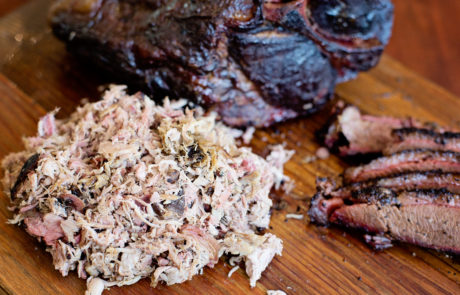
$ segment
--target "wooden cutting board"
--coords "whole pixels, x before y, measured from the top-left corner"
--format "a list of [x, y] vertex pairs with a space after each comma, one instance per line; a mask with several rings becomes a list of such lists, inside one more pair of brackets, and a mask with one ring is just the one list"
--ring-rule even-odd
[[[311, 117], [293, 121], [256, 132], [252, 145], [256, 152], [262, 153], [268, 144], [285, 143], [287, 148], [296, 150], [295, 156], [286, 166], [286, 174], [294, 180], [296, 185], [294, 191], [288, 195], [276, 191], [272, 195], [286, 205], [284, 209], [273, 211], [270, 230], [284, 241], [283, 256], [275, 258], [254, 289], [250, 289], [247, 277], [241, 268], [228, 279], [229, 268], [224, 259], [213, 269], [205, 269], [204, 274], [179, 285], [150, 288], [148, 278], [134, 285], [111, 289], [103, 294], [265, 294], [266, 290], [280, 289], [289, 294], [391, 294], [460, 294], [460, 260], [438, 252], [400, 244], [382, 253], [373, 252], [364, 244], [359, 233], [349, 234], [338, 228], [327, 229], [309, 225], [306, 220], [285, 219], [286, 213], [306, 214], [309, 199], [315, 190], [315, 177], [320, 176], [334, 176], [341, 172], [347, 163], [336, 157], [307, 163], [306, 158], [314, 154], [318, 146], [313, 133], [326, 121], [327, 110]], [[36, 0], [0, 20], [0, 156], [22, 149], [21, 136], [35, 134], [37, 119], [46, 112], [59, 107], [62, 118], [72, 112], [83, 97], [98, 98], [97, 86], [109, 82], [105, 77], [67, 53], [63, 44], [54, 39], [46, 24], [46, 14], [50, 0]], [[410, 116], [460, 128], [460, 100], [437, 86], [419, 77], [385, 55], [378, 67], [355, 80], [337, 87], [337, 97], [360, 107], [364, 111], [376, 115]], [[65, 279], [53, 268], [51, 258], [42, 245], [18, 227], [5, 223], [13, 214], [7, 210], [8, 202], [6, 195], [0, 196], [0, 294], [84, 294], [85, 282], [72, 273]]]

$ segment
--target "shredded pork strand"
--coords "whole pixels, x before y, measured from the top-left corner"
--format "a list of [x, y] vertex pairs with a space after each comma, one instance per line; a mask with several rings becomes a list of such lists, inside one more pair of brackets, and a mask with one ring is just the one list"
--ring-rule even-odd
[[293, 154], [276, 145], [266, 160], [255, 154], [248, 148], [235, 146], [235, 137], [237, 132], [215, 121], [215, 115], [204, 115], [202, 110], [181, 110], [165, 99], [163, 106], [158, 105], [143, 94], [127, 95], [124, 86], [112, 86], [99, 101], [82, 105], [67, 120], [56, 120], [54, 111], [41, 119], [38, 125], [38, 136], [24, 138], [25, 150], [7, 156], [2, 163], [5, 174], [3, 181], [10, 197], [15, 215], [9, 222], [25, 225], [27, 232], [46, 243], [56, 269], [64, 276], [74, 269], [80, 278], [87, 279], [88, 294], [97, 295], [109, 286], [133, 284], [143, 277], [150, 276], [154, 287], [160, 282], [168, 284], [181, 283], [202, 272], [203, 266], [213, 267], [221, 255], [230, 253], [245, 261], [252, 287], [275, 254], [281, 255], [283, 241], [271, 234], [255, 235], [256, 227], [267, 228], [269, 223], [269, 212], [272, 202], [268, 196], [270, 189], [286, 179], [283, 173], [283, 165]]

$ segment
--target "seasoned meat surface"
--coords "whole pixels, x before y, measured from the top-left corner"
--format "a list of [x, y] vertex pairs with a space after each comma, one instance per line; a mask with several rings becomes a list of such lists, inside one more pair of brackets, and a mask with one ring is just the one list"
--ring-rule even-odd
[[439, 250], [460, 253], [460, 174], [459, 133], [431, 124], [424, 124], [410, 118], [398, 118], [363, 115], [356, 107], [338, 103], [333, 110], [333, 116], [323, 129], [324, 143], [330, 148], [344, 156], [367, 154], [376, 158], [367, 163], [345, 169], [342, 177], [336, 181], [329, 179], [317, 179], [317, 192], [311, 200], [309, 214], [312, 221], [320, 225], [336, 224], [365, 231], [365, 241], [374, 248], [380, 250], [391, 247], [391, 240], [397, 240]]
[[332, 213], [329, 221], [350, 227], [362, 229], [380, 235], [386, 234], [397, 240], [416, 244], [420, 246], [458, 253], [460, 253], [460, 196], [440, 191], [412, 191], [402, 192], [390, 198], [395, 198], [394, 203], [373, 201], [373, 194], [386, 194], [381, 191], [375, 192], [360, 192], [359, 197], [365, 202], [339, 208]]
[[313, 222], [322, 225], [334, 224], [362, 230], [368, 233], [365, 237], [367, 242], [377, 249], [383, 249], [391, 246], [391, 240], [397, 240], [439, 250], [460, 253], [460, 195], [444, 189], [434, 189], [396, 190], [377, 186], [355, 191], [351, 194], [345, 195], [336, 195], [331, 191], [323, 188], [335, 185], [331, 183], [321, 183], [321, 188], [313, 198], [309, 212], [310, 217]]
[[67, 119], [57, 120], [52, 112], [39, 120], [37, 136], [25, 138], [25, 151], [6, 156], [2, 163], [4, 171], [4, 189], [10, 190], [11, 206], [15, 214], [10, 222], [24, 225], [27, 232], [45, 243], [53, 258], [53, 265], [65, 276], [75, 269], [80, 278], [87, 279], [89, 294], [97, 294], [109, 286], [132, 284], [144, 277], [151, 277], [153, 287], [162, 282], [168, 284], [181, 283], [200, 273], [205, 266], [213, 267], [222, 255], [228, 253], [245, 262], [252, 287], [275, 255], [281, 255], [283, 241], [271, 234], [257, 235], [255, 230], [268, 228], [272, 200], [268, 197], [271, 187], [286, 180], [281, 167], [293, 155], [279, 146], [272, 146], [272, 151], [265, 159], [251, 152], [250, 148], [238, 147], [235, 142], [236, 131], [216, 121], [215, 114], [205, 114], [201, 108], [182, 111], [180, 101], [172, 102], [165, 100], [164, 105], [158, 105], [142, 93], [127, 95], [123, 86], [112, 86], [99, 101], [82, 105]]
[[408, 150], [388, 156], [378, 158], [367, 164], [356, 167], [352, 167], [345, 170], [344, 175], [344, 182], [347, 183], [359, 182], [377, 178], [389, 176], [400, 173], [422, 171], [439, 170], [448, 173], [448, 172], [460, 174], [460, 153], [450, 152], [440, 152], [428, 150]]
[[371, 153], [382, 153], [386, 155], [390, 155], [407, 150], [420, 149], [425, 149], [435, 151], [448, 151], [460, 153], [460, 132], [456, 131], [448, 130], [429, 124], [424, 124], [412, 118], [395, 118], [383, 116], [375, 116], [363, 114], [354, 106], [348, 106], [340, 102], [333, 107], [333, 114], [328, 123], [324, 126], [322, 134], [324, 144], [329, 148], [340, 153], [342, 156]]
[[252, 125], [265, 126], [291, 118], [312, 113], [324, 104], [330, 97], [337, 82], [349, 79], [358, 71], [366, 70], [376, 64], [391, 33], [393, 6], [389, 0], [328, 1], [265, 1], [253, 0], [197, 1], [183, 0], [163, 1], [143, 0], [139, 1], [119, 0], [57, 0], [51, 10], [50, 21], [54, 34], [68, 44], [69, 50], [137, 87], [147, 91], [157, 98], [169, 97], [188, 97], [205, 106], [214, 108], [226, 123], [238, 126]]
[[456, 194], [460, 194], [460, 173], [443, 173], [442, 170], [436, 170], [434, 171], [408, 173], [402, 173], [398, 175], [374, 179], [362, 182], [355, 182], [349, 185], [347, 185], [333, 192], [332, 195], [336, 197], [344, 198], [351, 197], [352, 192], [375, 186], [386, 188], [390, 188], [395, 191], [399, 191], [421, 189], [442, 189], [444, 188]]

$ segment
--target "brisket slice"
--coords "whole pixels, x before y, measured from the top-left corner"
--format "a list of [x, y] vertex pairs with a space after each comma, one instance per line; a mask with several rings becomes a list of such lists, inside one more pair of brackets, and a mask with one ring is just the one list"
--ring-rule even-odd
[[405, 150], [420, 148], [442, 151], [451, 151], [460, 153], [460, 132], [451, 132], [447, 131], [443, 132], [438, 132], [434, 130], [425, 128], [418, 128], [410, 127], [408, 128], [402, 128], [393, 130], [392, 133], [394, 139], [394, 143], [387, 145], [384, 150], [383, 153], [388, 155]]
[[324, 128], [322, 134], [325, 145], [331, 149], [343, 155], [350, 155], [372, 153], [381, 153], [388, 155], [405, 150], [425, 148], [431, 150], [460, 152], [460, 133], [456, 132], [448, 131], [421, 123], [411, 118], [402, 119], [389, 117], [364, 115], [360, 113], [359, 109], [353, 106], [347, 106], [343, 103], [339, 103], [333, 110], [333, 115]]
[[460, 173], [460, 154], [453, 152], [443, 152], [427, 150], [412, 150], [408, 151], [404, 151], [388, 156], [378, 158], [367, 164], [346, 169], [344, 173], [344, 182], [349, 183], [366, 181], [372, 179], [389, 176], [400, 173], [422, 171], [429, 171], [436, 169], [448, 173]]
[[390, 190], [377, 189], [370, 191], [364, 191], [359, 194], [360, 201], [368, 201], [347, 206], [343, 206], [333, 211], [329, 218], [330, 222], [353, 228], [362, 229], [368, 232], [388, 236], [393, 239], [414, 244], [425, 247], [457, 253], [460, 253], [460, 196], [443, 191], [409, 191], [396, 194]]
[[419, 189], [445, 189], [453, 193], [460, 194], [460, 174], [456, 173], [444, 173], [441, 171], [427, 171], [425, 172], [421, 172], [407, 173], [383, 178], [375, 179], [369, 181], [353, 183], [344, 187], [342, 187], [332, 192], [331, 195], [342, 199], [351, 197], [353, 192], [372, 187], [377, 187], [390, 188], [395, 191], [399, 191]]
[[332, 150], [338, 152], [343, 156], [348, 155], [371, 153], [380, 153], [389, 143], [394, 141], [393, 130], [398, 128], [420, 126], [421, 124], [412, 119], [401, 119], [389, 117], [370, 116], [361, 114], [358, 108], [354, 106], [346, 106], [343, 102], [339, 102], [333, 110], [333, 115], [326, 125], [323, 129], [324, 142], [327, 147]]
[[362, 115], [357, 108], [340, 103], [333, 110], [333, 115], [326, 128], [324, 141], [326, 145], [343, 155], [349, 155], [371, 153], [379, 153], [385, 155], [366, 164], [346, 169], [341, 180], [343, 187], [338, 187], [335, 182], [325, 179], [317, 179], [317, 192], [312, 199], [309, 214], [312, 221], [321, 225], [336, 224], [366, 231], [365, 239], [367, 243], [376, 249], [384, 249], [390, 247], [393, 239], [435, 249], [460, 253], [460, 133], [447, 131], [434, 126], [429, 127], [411, 119], [402, 119]]
[[460, 253], [460, 196], [443, 190], [421, 190], [405, 191], [397, 193], [389, 189], [381, 188], [369, 188], [355, 193], [351, 199], [343, 199], [329, 196], [324, 184], [323, 190], [319, 190], [312, 200], [309, 214], [312, 221], [321, 225], [336, 224], [365, 231], [371, 234], [365, 236], [367, 242], [378, 249], [389, 248], [391, 240], [398, 240], [430, 248], [453, 252]]

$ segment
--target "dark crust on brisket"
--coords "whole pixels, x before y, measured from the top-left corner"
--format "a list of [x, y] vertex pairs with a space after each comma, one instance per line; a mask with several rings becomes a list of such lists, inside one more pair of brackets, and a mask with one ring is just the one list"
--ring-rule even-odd
[[[326, 179], [318, 179], [318, 192], [313, 198], [308, 213], [312, 222], [322, 225], [335, 224], [364, 231], [368, 233], [365, 237], [367, 243], [376, 250], [382, 250], [390, 247], [392, 239], [419, 245], [425, 247], [456, 253], [460, 253], [460, 245], [457, 245], [456, 229], [460, 223], [458, 210], [460, 210], [460, 195], [443, 188], [437, 189], [421, 189], [405, 190], [397, 192], [391, 189], [373, 186], [354, 191], [346, 196], [333, 196], [337, 189], [333, 181]], [[425, 218], [430, 218], [431, 209], [436, 215], [433, 220], [427, 222]], [[450, 223], [452, 227], [446, 226], [445, 222]], [[434, 175], [436, 175], [437, 171], [431, 171]], [[449, 219], [451, 215], [453, 219]]]
[[418, 189], [401, 192], [398, 197], [404, 194], [407, 196], [415, 196], [416, 198], [420, 198], [431, 201], [436, 201], [439, 203], [444, 203], [448, 206], [451, 206], [447, 204], [452, 204], [452, 206], [458, 207], [460, 204], [452, 203], [460, 200], [460, 195], [451, 192], [446, 189], [443, 188], [439, 189]]
[[[348, 227], [363, 230], [368, 233], [380, 235], [384, 234], [389, 238], [422, 246], [460, 254], [460, 245], [458, 237], [460, 222], [460, 196], [441, 189], [442, 190], [418, 190], [402, 192], [396, 195], [401, 204], [388, 204], [379, 202], [375, 203], [370, 198], [368, 203], [355, 203], [351, 205], [345, 205], [335, 210], [329, 217], [329, 222]], [[365, 199], [371, 195], [364, 193], [360, 198]], [[372, 244], [376, 241], [365, 239]]]
[[407, 127], [403, 128], [400, 128], [393, 131], [394, 134], [400, 137], [402, 137], [406, 135], [414, 134], [418, 134], [436, 138], [440, 137], [448, 139], [460, 139], [460, 133], [458, 132], [446, 131], [441, 133], [436, 131], [432, 129], [424, 128]]
[[369, 203], [378, 204], [383, 206], [388, 205], [395, 205], [399, 206], [400, 204], [397, 197], [396, 193], [390, 189], [383, 188], [379, 187], [370, 187], [355, 191], [352, 192], [352, 197], [353, 201], [357, 201], [361, 203]]
[[351, 193], [354, 191], [360, 190], [365, 188], [379, 186], [379, 187], [390, 188], [394, 191], [397, 192], [404, 190], [425, 189], [439, 189], [444, 188], [453, 193], [460, 193], [460, 174], [456, 173], [444, 173], [440, 170], [436, 170], [432, 171], [421, 171], [413, 173], [400, 173], [386, 177], [360, 182], [353, 183], [347, 186], [340, 188], [330, 194], [335, 197], [346, 198], [351, 197]]
[[460, 153], [448, 151], [435, 151], [423, 149], [418, 149], [414, 150], [407, 150], [393, 154], [393, 155], [376, 159], [367, 164], [356, 167], [352, 167], [345, 170], [344, 175], [344, 183], [351, 183], [358, 182], [390, 176], [398, 173], [424, 171], [429, 171], [435, 168], [445, 172], [456, 173], [460, 173]]
[[316, 131], [316, 136], [320, 142], [323, 142], [331, 151], [335, 153], [339, 152], [339, 146], [348, 146], [349, 142], [343, 134], [342, 132], [338, 131], [338, 118], [343, 112], [345, 108], [349, 105], [340, 99], [336, 104], [334, 104], [330, 112], [331, 114], [326, 123], [322, 125], [320, 129]]
[[15, 198], [20, 186], [26, 179], [29, 173], [33, 171], [37, 168], [40, 155], [37, 153], [28, 158], [21, 169], [21, 170], [19, 174], [14, 185], [13, 186], [10, 191], [11, 200], [14, 201]]
[[382, 153], [387, 154], [391, 154], [406, 149], [423, 148], [442, 151], [460, 152], [460, 133], [448, 131], [444, 132], [439, 132], [433, 129], [408, 127], [408, 128], [393, 129], [392, 134], [394, 138], [394, 143], [389, 143]]
[[[446, 131], [441, 128], [424, 124], [410, 118], [396, 118], [373, 116], [360, 113], [358, 121], [353, 125], [349, 125], [350, 120], [343, 119], [339, 120], [340, 116], [344, 113], [345, 109], [354, 107], [339, 101], [333, 108], [330, 117], [325, 125], [321, 128], [317, 134], [321, 142], [334, 152], [349, 156], [357, 154], [376, 153], [381, 153], [388, 155], [405, 150], [421, 148], [443, 151], [447, 151], [460, 152], [460, 133], [453, 131]], [[367, 139], [360, 141], [352, 138], [350, 139], [344, 134], [351, 134]]]
[[459, 195], [442, 188], [440, 189], [416, 189], [412, 190], [402, 191], [398, 193], [390, 189], [378, 187], [370, 187], [364, 189], [352, 192], [352, 199], [353, 203], [363, 203], [374, 204], [382, 206], [401, 206], [401, 203], [399, 199], [402, 196], [406, 197], [411, 195], [418, 197], [428, 200], [449, 203], [454, 200], [459, 200]]

